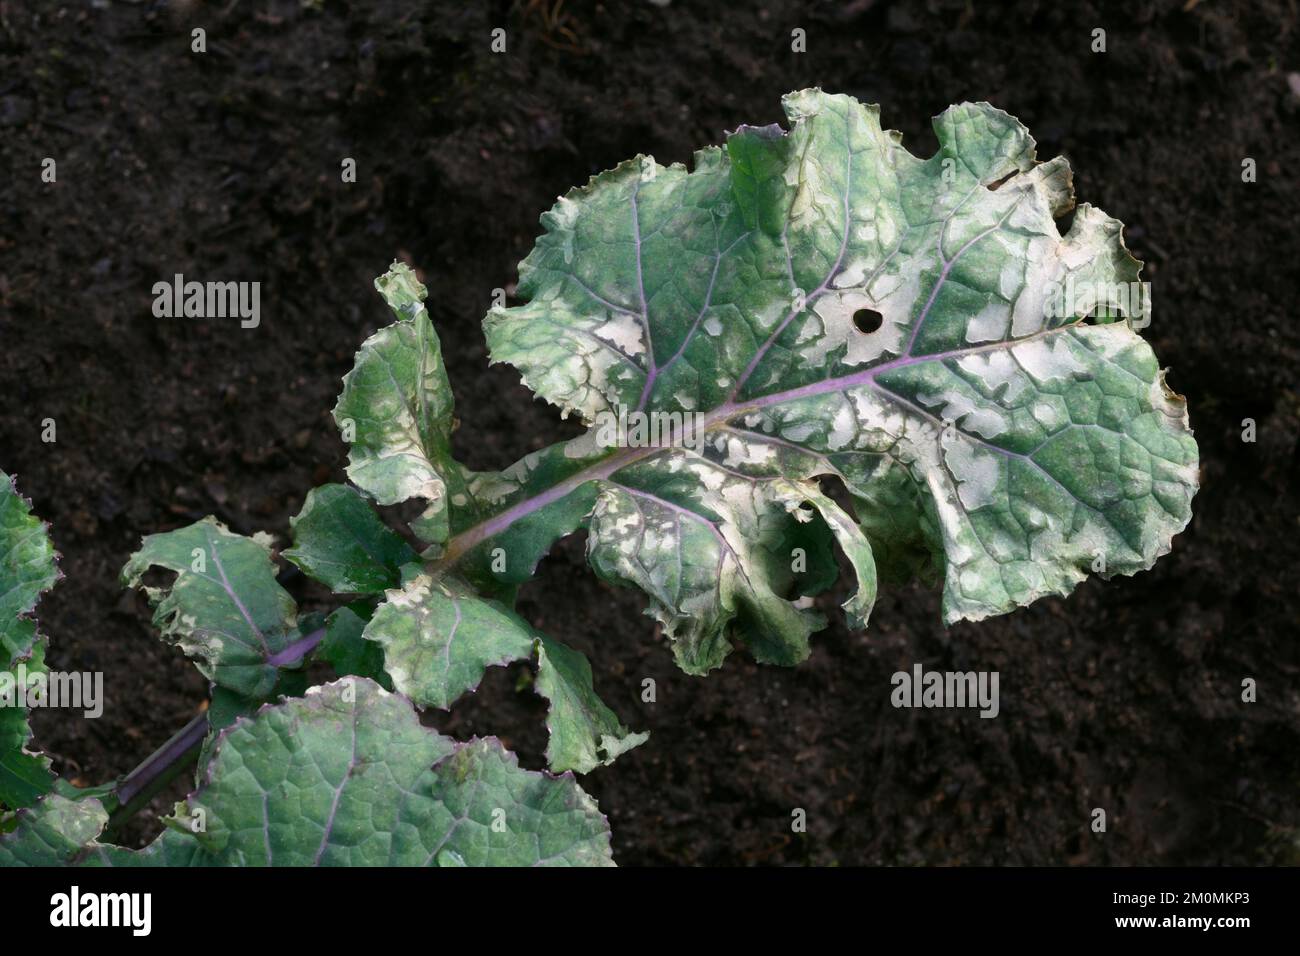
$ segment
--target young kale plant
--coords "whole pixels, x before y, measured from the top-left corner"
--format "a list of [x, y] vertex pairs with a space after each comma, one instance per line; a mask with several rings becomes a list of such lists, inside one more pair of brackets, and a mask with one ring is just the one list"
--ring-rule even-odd
[[[515, 592], [558, 538], [585, 529], [590, 565], [605, 580], [642, 589], [683, 671], [702, 676], [740, 645], [761, 662], [798, 664], [823, 621], [806, 600], [835, 582], [837, 545], [857, 578], [845, 610], [852, 626], [865, 628], [879, 581], [919, 577], [942, 586], [944, 621], [975, 620], [1071, 590], [1091, 570], [1107, 576], [1148, 569], [1189, 521], [1198, 459], [1183, 400], [1167, 388], [1156, 357], [1137, 332], [1150, 317], [1119, 222], [1075, 200], [1067, 161], [1035, 162], [1034, 142], [1019, 121], [983, 103], [952, 106], [934, 121], [940, 150], [922, 161], [879, 125], [877, 108], [811, 89], [784, 98], [790, 129], [744, 127], [695, 156], [692, 171], [638, 156], [567, 194], [541, 219], [546, 230], [520, 267], [519, 306], [493, 308], [484, 320], [492, 361], [512, 363], [533, 392], [589, 425], [587, 432], [493, 472], [471, 472], [452, 457], [453, 397], [420, 282], [399, 262], [375, 283], [397, 320], [364, 342], [333, 414], [350, 446], [347, 485], [327, 485], [309, 494], [283, 556], [347, 601], [325, 617], [302, 614], [277, 582], [270, 539], [235, 535], [213, 519], [146, 539], [123, 573], [133, 587], [154, 567], [176, 574], [170, 586], [147, 589], [161, 633], [193, 660], [214, 688], [208, 711], [126, 779], [89, 792], [52, 780], [46, 758], [30, 753], [23, 711], [0, 710], [0, 801], [10, 808], [0, 858], [11, 863], [154, 864], [470, 864], [611, 862], [608, 825], [568, 771], [586, 773], [645, 741], [597, 697], [586, 657], [533, 627], [513, 610]], [[494, 739], [454, 742], [420, 726], [418, 708], [447, 708], [479, 683], [487, 667], [534, 659], [537, 689], [549, 702], [548, 774], [524, 771]], [[42, 644], [26, 615], [57, 576], [49, 537], [5, 479], [0, 488], [0, 624], [7, 666], [40, 672]], [[104, 836], [199, 745], [197, 788], [144, 851], [113, 848]], [[417, 498], [422, 509], [404, 538], [373, 510]], [[340, 679], [307, 689], [306, 661], [328, 662]], [[823, 489], [821, 478], [841, 483], [848, 509]], [[1055, 220], [1075, 209], [1064, 236]]]

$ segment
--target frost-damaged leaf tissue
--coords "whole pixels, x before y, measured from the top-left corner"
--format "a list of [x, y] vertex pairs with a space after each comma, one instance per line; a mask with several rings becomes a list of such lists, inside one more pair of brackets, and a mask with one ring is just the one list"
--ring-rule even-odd
[[[179, 645], [215, 686], [194, 791], [152, 845], [135, 852], [98, 842], [111, 815], [123, 812], [120, 788], [83, 791], [53, 781], [19, 711], [0, 710], [0, 799], [9, 809], [0, 855], [7, 863], [154, 864], [609, 864], [609, 825], [574, 778], [647, 741], [597, 696], [589, 661], [515, 613], [512, 597], [556, 539], [585, 528], [591, 566], [605, 580], [641, 588], [685, 672], [705, 675], [740, 644], [759, 661], [798, 664], [823, 621], [803, 600], [835, 582], [838, 544], [858, 580], [845, 609], [853, 627], [865, 627], [879, 582], [920, 576], [942, 586], [945, 621], [975, 620], [1071, 590], [1091, 568], [1107, 576], [1148, 569], [1189, 521], [1198, 459], [1183, 400], [1168, 389], [1156, 357], [1136, 331], [1150, 320], [1145, 298], [1126, 295], [1139, 278], [1118, 222], [1085, 203], [1063, 237], [1055, 221], [1075, 205], [1066, 160], [1036, 163], [1033, 140], [1019, 121], [984, 103], [952, 106], [934, 121], [940, 150], [924, 161], [911, 155], [870, 105], [809, 89], [784, 99], [790, 129], [744, 127], [695, 155], [692, 171], [639, 156], [573, 190], [541, 218], [545, 231], [520, 267], [519, 306], [493, 308], [484, 321], [492, 361], [513, 364], [534, 392], [590, 426], [583, 436], [534, 453], [499, 472], [471, 472], [451, 456], [454, 401], [421, 283], [399, 262], [375, 284], [398, 320], [364, 342], [333, 413], [350, 445], [347, 486], [329, 485], [310, 493], [284, 557], [349, 601], [327, 616], [302, 614], [277, 582], [272, 541], [235, 535], [213, 519], [146, 539], [123, 575], [134, 586], [151, 566], [176, 573], [169, 586], [147, 589], [163, 636]], [[487, 667], [533, 658], [548, 711], [550, 773], [526, 771], [493, 739], [457, 743], [421, 727], [416, 708], [447, 708], [478, 685]], [[40, 662], [42, 643], [27, 615], [56, 577], [48, 535], [6, 478], [0, 485], [0, 626], [7, 663]], [[420, 499], [409, 539], [388, 528], [373, 508]], [[307, 690], [303, 664], [315, 658], [332, 665], [340, 679]], [[822, 491], [819, 478], [842, 482], [851, 512]], [[1062, 289], [1094, 289], [1086, 307], [1072, 308]]]

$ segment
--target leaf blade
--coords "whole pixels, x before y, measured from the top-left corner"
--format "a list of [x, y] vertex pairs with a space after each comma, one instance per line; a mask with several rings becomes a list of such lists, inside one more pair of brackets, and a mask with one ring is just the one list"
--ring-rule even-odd
[[154, 608], [154, 622], [165, 641], [179, 645], [208, 679], [252, 699], [267, 697], [280, 677], [276, 657], [297, 638], [297, 604], [279, 584], [266, 541], [234, 534], [214, 518], [209, 517], [174, 531], [146, 536], [121, 573], [124, 586], [140, 587], [145, 573], [154, 566], [177, 572], [171, 587], [145, 589]]
[[[1149, 568], [1187, 524], [1197, 483], [1197, 452], [1182, 401], [1165, 387], [1155, 358], [1130, 323], [1083, 324], [1083, 310], [1053, 311], [1054, 297], [1073, 283], [1099, 289], [1097, 301], [1143, 323], [1150, 317], [1119, 222], [1084, 204], [1064, 237], [1053, 221], [1075, 203], [1066, 161], [1036, 162], [1033, 139], [1016, 119], [984, 103], [952, 106], [934, 121], [940, 150], [926, 161], [912, 156], [879, 123], [879, 111], [848, 98], [807, 89], [784, 98], [791, 129], [741, 127], [722, 151], [701, 151], [692, 172], [639, 159], [593, 178], [543, 217], [544, 233], [521, 269], [521, 306], [492, 309], [484, 323], [493, 359], [514, 363], [537, 394], [592, 423], [619, 410], [699, 414], [704, 442], [690, 450], [701, 488], [672, 502], [687, 509], [740, 472], [752, 483], [834, 476], [845, 482], [856, 503], [911, 510], [898, 516], [870, 513], [854, 531], [810, 492], [808, 502], [859, 558], [859, 578], [875, 580], [866, 553], [880, 551], [889, 579], [936, 569], [944, 584], [944, 620], [976, 619], [1072, 589], [1095, 560], [1116, 574]], [[654, 558], [622, 537], [610, 549], [602, 541], [604, 497], [595, 505], [588, 548], [597, 571], [645, 589], [656, 617], [702, 625], [713, 617], [734, 637], [747, 630], [739, 602], [726, 600], [665, 605], [663, 582], [618, 567], [617, 552], [633, 564]], [[603, 487], [642, 483], [648, 471], [683, 471], [681, 442], [608, 457], [578, 475]], [[760, 600], [749, 642], [770, 659], [795, 661], [805, 654], [806, 621]], [[576, 339], [603, 331], [638, 344], [631, 371]], [[714, 626], [687, 668], [706, 670], [725, 656], [724, 635]], [[864, 308], [880, 314], [879, 329], [860, 333], [853, 316]], [[866, 590], [853, 615], [865, 624]], [[548, 346], [535, 346], [538, 327], [547, 329]], [[643, 335], [616, 320], [640, 322]]]
[[400, 589], [390, 590], [365, 627], [363, 637], [384, 649], [384, 668], [396, 688], [419, 705], [447, 709], [461, 695], [476, 688], [487, 668], [531, 657], [535, 635], [528, 623], [497, 603], [480, 597], [456, 582], [419, 573]]
[[44, 643], [31, 616], [41, 595], [54, 586], [60, 576], [56, 561], [57, 557], [46, 524], [33, 514], [30, 503], [19, 494], [14, 478], [0, 470], [0, 805], [13, 808], [30, 806], [54, 784], [48, 756], [28, 750], [33, 739], [26, 708], [16, 706], [24, 674], [44, 673]]
[[382, 523], [372, 509], [356, 490], [343, 485], [329, 484], [310, 490], [300, 513], [291, 520], [294, 546], [284, 552], [284, 556], [311, 577], [325, 584], [337, 593], [377, 594], [400, 583], [400, 567], [416, 558], [414, 550], [395, 532]]
[[593, 685], [591, 666], [584, 655], [553, 639], [540, 637], [537, 642], [538, 672], [536, 682], [537, 692], [549, 700], [548, 721], [549, 740], [546, 753], [548, 765], [555, 772], [569, 770], [586, 774], [598, 766], [612, 764], [617, 757], [648, 740], [648, 733], [632, 733], [596, 694]]

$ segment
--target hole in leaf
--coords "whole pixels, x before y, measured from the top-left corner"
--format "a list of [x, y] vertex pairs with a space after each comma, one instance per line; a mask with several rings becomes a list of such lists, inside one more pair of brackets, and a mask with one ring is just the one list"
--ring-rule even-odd
[[883, 317], [881, 313], [872, 309], [862, 308], [854, 312], [853, 319], [854, 324], [858, 331], [868, 335], [880, 329], [883, 323]]

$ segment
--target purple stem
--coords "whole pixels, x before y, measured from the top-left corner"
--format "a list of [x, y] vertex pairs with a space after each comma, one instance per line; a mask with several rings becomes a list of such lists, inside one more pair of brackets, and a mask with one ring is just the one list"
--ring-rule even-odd
[[[624, 467], [663, 451], [664, 446], [645, 445], [624, 448], [572, 474], [549, 488], [519, 502], [452, 537], [445, 545], [442, 555], [429, 566], [433, 572], [443, 571], [456, 564], [468, 551], [505, 530], [518, 521], [563, 498], [589, 481], [608, 478]], [[769, 406], [863, 386], [873, 386], [880, 375], [921, 364], [957, 359], [1007, 348], [1010, 343], [1006, 339], [918, 356], [906, 354], [855, 373], [819, 381], [744, 401], [729, 400], [706, 414], [701, 424], [703, 431], [724, 424], [733, 417]], [[1018, 345], [1071, 330], [1077, 322], [1041, 330], [1014, 341]]]
[[197, 715], [178, 732], [126, 776], [117, 786], [114, 792], [120, 807], [126, 807], [138, 796], [185, 758], [201, 743], [208, 730], [208, 714], [204, 712]]
[[[129, 806], [138, 798], [146, 793], [156, 784], [174, 774], [187, 759], [194, 754], [209, 731], [208, 715], [205, 711], [196, 716], [120, 781], [113, 792], [123, 817], [131, 815], [137, 808]], [[298, 639], [267, 659], [266, 664], [277, 667], [289, 666], [299, 662], [319, 644], [325, 635], [324, 627]]]
[[325, 628], [322, 627], [296, 640], [277, 653], [268, 657], [266, 663], [278, 667], [287, 666], [298, 662], [319, 644], [325, 635]]

